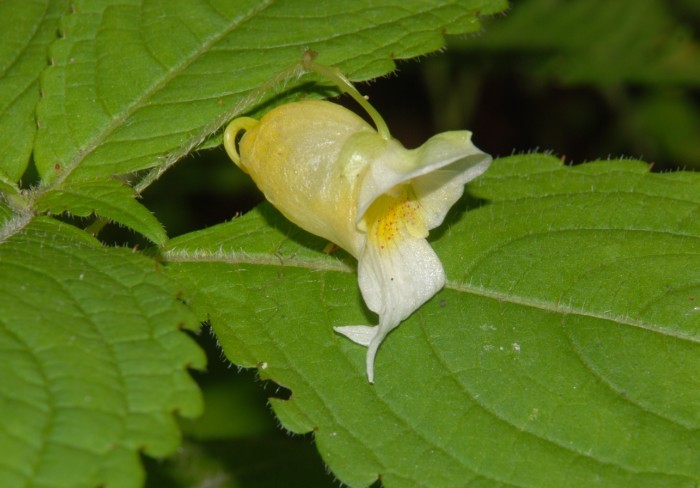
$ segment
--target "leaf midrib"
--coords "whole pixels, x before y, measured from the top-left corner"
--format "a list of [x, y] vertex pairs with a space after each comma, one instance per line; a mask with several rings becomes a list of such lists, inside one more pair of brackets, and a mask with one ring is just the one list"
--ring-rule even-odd
[[[605, 321], [610, 321], [616, 324], [640, 329], [685, 341], [700, 343], [700, 337], [695, 337], [677, 330], [663, 329], [643, 321], [633, 319], [627, 316], [615, 316], [564, 304], [560, 302], [554, 303], [506, 293], [501, 291], [495, 290], [460, 282], [455, 280], [447, 280], [444, 288], [451, 290], [497, 301], [526, 307], [564, 316], [571, 315]], [[277, 268], [292, 267], [306, 269], [311, 271], [322, 272], [356, 273], [356, 269], [341, 260], [332, 258], [294, 257], [281, 256], [262, 253], [234, 252], [226, 252], [211, 253], [205, 250], [192, 252], [174, 250], [164, 253], [165, 262], [182, 263], [224, 263], [234, 265], [268, 266]]]

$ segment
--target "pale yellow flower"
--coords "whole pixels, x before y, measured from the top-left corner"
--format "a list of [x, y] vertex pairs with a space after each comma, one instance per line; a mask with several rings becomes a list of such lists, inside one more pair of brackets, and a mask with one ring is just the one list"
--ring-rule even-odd
[[[374, 362], [377, 350], [385, 336], [444, 286], [445, 274], [441, 263], [426, 239], [429, 230], [441, 224], [451, 206], [461, 197], [465, 183], [482, 174], [489, 166], [492, 158], [472, 145], [469, 131], [456, 131], [437, 134], [417, 149], [407, 150], [395, 139], [379, 133], [356, 114], [336, 104], [325, 101], [304, 101], [280, 106], [267, 113], [259, 122], [250, 118], [235, 119], [225, 132], [225, 145], [232, 159], [249, 174], [268, 200], [290, 220], [304, 229], [337, 244], [358, 259], [358, 277], [360, 290], [369, 309], [378, 314], [380, 324], [373, 326], [357, 325], [334, 327], [337, 332], [368, 348], [366, 359], [366, 372], [370, 382], [374, 382]], [[242, 129], [246, 131], [236, 149], [235, 138]]]

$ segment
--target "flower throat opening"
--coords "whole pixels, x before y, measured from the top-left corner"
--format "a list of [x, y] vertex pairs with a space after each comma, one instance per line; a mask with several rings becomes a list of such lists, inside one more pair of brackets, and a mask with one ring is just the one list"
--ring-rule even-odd
[[362, 221], [363, 226], [367, 231], [368, 237], [380, 252], [392, 250], [399, 241], [407, 238], [422, 239], [427, 237], [428, 233], [425, 223], [424, 211], [417, 198], [412, 188], [408, 183], [396, 187], [389, 192], [382, 195], [374, 201], [365, 214]]

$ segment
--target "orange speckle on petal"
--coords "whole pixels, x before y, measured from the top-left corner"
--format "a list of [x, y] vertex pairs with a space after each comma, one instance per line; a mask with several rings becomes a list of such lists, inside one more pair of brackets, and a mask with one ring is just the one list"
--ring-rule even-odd
[[415, 197], [411, 188], [404, 184], [396, 196], [385, 194], [379, 197], [368, 210], [364, 217], [369, 239], [381, 250], [390, 249], [402, 238], [412, 237], [417, 238], [426, 238], [428, 233], [423, 220], [422, 207]]

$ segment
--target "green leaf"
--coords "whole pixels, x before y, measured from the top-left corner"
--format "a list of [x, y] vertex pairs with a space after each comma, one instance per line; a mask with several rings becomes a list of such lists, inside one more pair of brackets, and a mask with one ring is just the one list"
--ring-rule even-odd
[[48, 218], [37, 218], [0, 245], [0, 390], [0, 487], [19, 487], [138, 486], [144, 477], [139, 462], [139, 451], [155, 457], [173, 453], [181, 440], [172, 414], [176, 411], [187, 416], [197, 415], [202, 409], [200, 394], [184, 367], [203, 367], [203, 353], [178, 329], [192, 325], [191, 315], [178, 299], [178, 291], [153, 261], [123, 249], [106, 249], [82, 231]]
[[65, 212], [84, 217], [94, 213], [102, 217], [124, 224], [141, 233], [155, 243], [160, 245], [166, 241], [167, 237], [162, 226], [149, 210], [134, 199], [134, 190], [116, 180], [104, 180], [69, 183], [59, 188], [40, 194], [36, 206], [37, 211], [58, 214]]
[[167, 270], [192, 292], [192, 306], [201, 317], [208, 316], [229, 359], [292, 390], [291, 399], [271, 401], [284, 427], [298, 433], [313, 431], [320, 453], [338, 478], [351, 486], [367, 486], [380, 477], [384, 486], [458, 486], [499, 483], [520, 486], [691, 486], [700, 482], [700, 176], [690, 173], [651, 174], [642, 162], [604, 161], [568, 168], [554, 157], [536, 154], [497, 160], [489, 171], [468, 187], [470, 194], [431, 237], [448, 273], [447, 287], [386, 338], [376, 359], [376, 384], [368, 385], [364, 372], [365, 349], [334, 333], [331, 326], [367, 323], [376, 320], [362, 304], [352, 259], [320, 253], [325, 243], [292, 226], [266, 204], [242, 218], [170, 241]]
[[[306, 48], [320, 52], [319, 62], [337, 66], [355, 79], [367, 79], [385, 74], [394, 69], [394, 59], [414, 57], [443, 47], [443, 34], [459, 34], [476, 30], [478, 11], [492, 12], [506, 7], [504, 0], [469, 0], [465, 2], [406, 0], [319, 3], [311, 0], [290, 2], [229, 0], [178, 2], [159, 0], [151, 2], [113, 0], [97, 2], [85, 0], [75, 2], [75, 12], [61, 19], [63, 38], [52, 45], [51, 54], [54, 64], [42, 76], [43, 97], [37, 111], [40, 124], [34, 156], [40, 175], [45, 182], [75, 181], [126, 174], [150, 168], [164, 169], [194, 148], [230, 117], [250, 108], [264, 97], [250, 95], [274, 76], [299, 61]], [[285, 88], [292, 89], [302, 81], [291, 80]]]
[[0, 180], [17, 182], [24, 172], [29, 161], [36, 131], [36, 122], [34, 116], [35, 107], [40, 97], [39, 84], [39, 76], [47, 64], [49, 42], [55, 41], [59, 16], [67, 10], [68, 2], [64, 0], [34, 0], [0, 2], [0, 30], [4, 39], [0, 46], [0, 156]]

